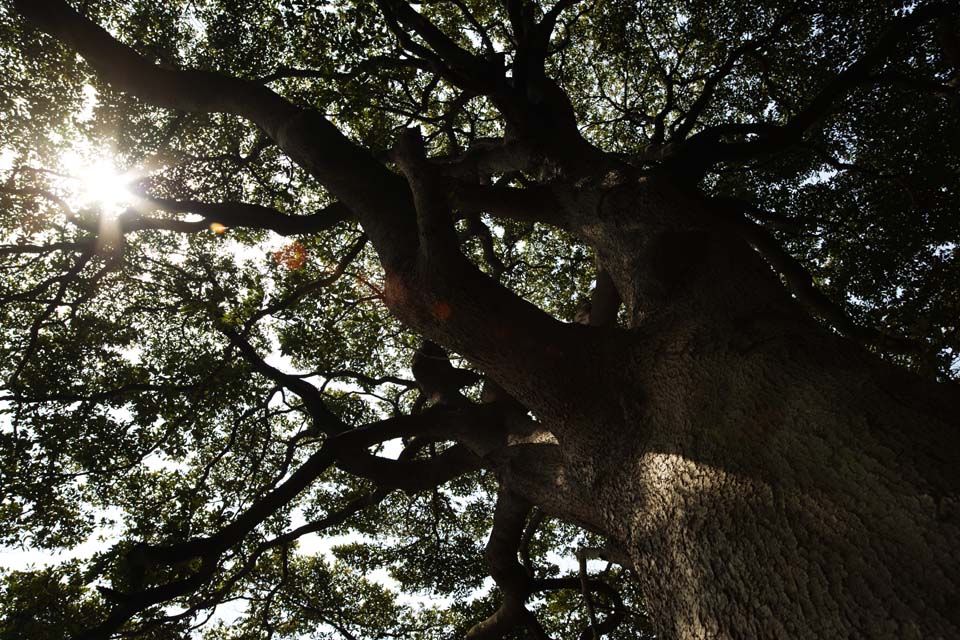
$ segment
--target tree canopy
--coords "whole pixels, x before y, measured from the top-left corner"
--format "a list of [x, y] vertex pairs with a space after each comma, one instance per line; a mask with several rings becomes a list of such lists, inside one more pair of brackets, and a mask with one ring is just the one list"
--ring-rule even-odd
[[[755, 249], [813, 318], [899, 366], [936, 381], [957, 379], [960, 354], [960, 41], [953, 3], [833, 0], [706, 1], [488, 0], [164, 0], [21, 1], [0, 3], [0, 429], [0, 544], [50, 553], [41, 565], [2, 571], [0, 638], [172, 637], [190, 632], [210, 638], [559, 637], [645, 637], [652, 633], [633, 565], [601, 535], [553, 515], [548, 505], [508, 500], [499, 489], [506, 463], [518, 459], [497, 425], [522, 421], [532, 443], [538, 414], [500, 388], [493, 359], [517, 348], [506, 336], [514, 324], [541, 331], [535, 311], [561, 322], [630, 327], [628, 292], [603, 300], [607, 277], [591, 239], [557, 213], [583, 192], [666, 174]], [[420, 253], [442, 265], [452, 247], [476, 270], [453, 266], [429, 295], [391, 278]], [[482, 333], [487, 341], [475, 354], [460, 346]], [[532, 377], [548, 369], [525, 363], [513, 367]], [[436, 334], [467, 313], [477, 319]], [[457, 291], [480, 302], [465, 310]], [[397, 313], [407, 296], [417, 310]]]

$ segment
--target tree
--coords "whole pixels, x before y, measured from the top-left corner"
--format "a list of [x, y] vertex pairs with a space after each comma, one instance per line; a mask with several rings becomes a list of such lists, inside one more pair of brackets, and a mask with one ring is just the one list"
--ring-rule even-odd
[[[91, 637], [184, 635], [222, 602], [243, 602], [233, 622], [206, 625], [208, 637], [601, 637], [805, 637], [944, 638], [960, 636], [958, 324], [960, 153], [958, 11], [952, 2], [769, 0], [757, 3], [489, 0], [409, 3], [402, 0], [139, 2], [18, 0], [2, 5], [4, 204], [2, 215], [3, 542], [54, 550], [75, 547], [103, 525], [117, 538], [89, 557], [5, 575], [2, 637]], [[110, 147], [114, 162], [134, 173], [135, 202], [117, 216], [104, 203], [78, 202], [62, 175], [66, 149]], [[386, 568], [400, 588], [437, 601], [418, 608], [366, 576]], [[578, 569], [562, 569], [552, 554], [564, 549], [580, 558]], [[317, 534], [334, 536], [331, 553], [308, 552]]]

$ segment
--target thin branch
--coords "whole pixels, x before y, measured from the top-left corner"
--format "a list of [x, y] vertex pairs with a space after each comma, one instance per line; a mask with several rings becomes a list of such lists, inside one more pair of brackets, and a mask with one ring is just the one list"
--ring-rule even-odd
[[264, 317], [278, 313], [310, 294], [334, 283], [344, 274], [351, 263], [356, 259], [367, 243], [367, 236], [362, 234], [337, 264], [332, 271], [323, 277], [299, 286], [281, 298], [253, 314], [245, 324], [249, 327]]
[[588, 613], [589, 627], [592, 633], [593, 640], [600, 640], [600, 635], [598, 628], [597, 620], [588, 582], [587, 563], [588, 554], [583, 549], [576, 553], [578, 562], [581, 591], [585, 604]]
[[[13, 6], [33, 23], [82, 55], [104, 81], [155, 106], [190, 112], [225, 112], [245, 117], [258, 125], [293, 160], [321, 182], [331, 193], [359, 216], [385, 262], [400, 258], [395, 253], [403, 247], [404, 226], [412, 224], [412, 220], [402, 215], [384, 215], [410, 202], [405, 182], [388, 170], [367, 151], [351, 141], [318, 112], [299, 108], [261, 84], [207, 71], [169, 69], [154, 64], [114, 38], [104, 29], [83, 16], [61, 0], [16, 0]], [[376, 189], [368, 188], [370, 184], [379, 185]]]
[[[776, 152], [800, 142], [805, 133], [833, 111], [840, 102], [855, 88], [869, 81], [871, 70], [890, 56], [898, 45], [905, 40], [919, 27], [942, 16], [951, 14], [947, 3], [932, 3], [915, 9], [907, 15], [895, 19], [867, 51], [826, 83], [817, 95], [802, 109], [781, 125], [771, 123], [725, 124], [707, 128], [687, 139], [680, 149], [679, 160], [697, 173], [718, 162], [729, 160], [743, 160]], [[755, 134], [755, 139], [736, 142], [722, 142], [721, 137], [732, 134]]]
[[345, 72], [336, 72], [319, 69], [306, 69], [283, 66], [277, 68], [273, 73], [257, 78], [255, 82], [263, 84], [268, 84], [282, 79], [293, 78], [322, 79], [335, 80], [341, 83], [348, 83], [354, 81], [361, 75], [369, 74], [373, 71], [378, 71], [388, 69], [404, 69], [427, 70], [431, 69], [422, 60], [415, 58], [400, 58], [393, 56], [373, 56], [362, 61], [349, 71]]
[[256, 371], [276, 383], [296, 393], [304, 402], [311, 416], [318, 431], [333, 435], [347, 430], [348, 426], [327, 408], [319, 390], [308, 382], [295, 375], [285, 373], [267, 363], [246, 339], [234, 330], [224, 325], [217, 328], [225, 335], [252, 367]]
[[599, 579], [588, 579], [584, 582], [580, 577], [568, 577], [566, 578], [551, 578], [535, 580], [532, 585], [533, 592], [550, 591], [565, 589], [601, 593], [612, 604], [613, 610], [607, 614], [603, 621], [598, 622], [594, 620], [580, 633], [580, 640], [591, 640], [610, 633], [618, 627], [626, 617], [627, 611], [621, 596], [614, 587]]
[[784, 25], [797, 14], [791, 11], [785, 13], [778, 18], [763, 37], [748, 40], [732, 50], [725, 60], [715, 72], [708, 77], [701, 92], [677, 127], [672, 135], [672, 140], [682, 140], [687, 137], [710, 102], [716, 90], [720, 85], [731, 73], [739, 61], [749, 53], [759, 50], [776, 37]]

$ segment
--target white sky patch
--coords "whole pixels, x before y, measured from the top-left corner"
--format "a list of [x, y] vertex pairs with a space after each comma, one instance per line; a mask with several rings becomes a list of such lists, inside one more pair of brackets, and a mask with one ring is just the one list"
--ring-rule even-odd
[[[83, 138], [74, 141], [70, 148], [60, 155], [54, 185], [65, 192], [67, 202], [76, 209], [87, 208], [97, 210], [109, 217], [118, 215], [136, 203], [137, 198], [130, 190], [130, 183], [144, 175], [142, 171], [123, 170], [116, 166], [114, 149], [95, 145]], [[83, 101], [80, 110], [75, 115], [78, 122], [86, 122], [92, 119], [98, 100], [97, 90], [90, 83], [82, 86]], [[58, 141], [60, 135], [51, 133], [51, 139]]]
[[181, 461], [156, 452], [153, 452], [142, 459], [140, 464], [145, 468], [152, 471], [165, 471], [173, 473], [181, 473], [185, 474], [190, 471], [190, 465], [187, 460]]
[[[51, 187], [78, 215], [89, 211], [107, 218], [114, 217], [143, 202], [131, 190], [130, 185], [145, 175], [145, 169], [118, 166], [114, 149], [85, 141], [58, 138], [57, 142], [69, 146], [53, 167], [33, 168], [45, 174]], [[22, 570], [52, 566], [74, 559], [83, 560], [115, 544], [127, 534], [123, 524], [123, 513], [120, 509], [96, 510], [93, 516], [103, 523], [83, 543], [73, 548], [55, 552], [44, 549], [0, 547], [0, 569]], [[293, 240], [271, 232], [261, 242], [251, 245], [233, 239], [227, 229], [219, 246], [235, 258], [239, 265], [250, 264], [259, 265], [272, 260], [272, 254], [290, 244]], [[387, 569], [380, 569], [365, 576], [395, 593], [401, 603], [417, 606], [449, 605], [450, 601], [429, 596], [403, 593], [398, 582], [391, 577]], [[308, 534], [299, 540], [298, 553], [319, 554], [333, 560], [331, 549], [335, 546], [357, 541], [357, 536], [325, 536], [321, 534]], [[190, 458], [179, 460], [155, 451], [141, 461], [142, 468], [155, 472], [182, 473], [190, 469]], [[74, 116], [79, 123], [92, 120], [98, 101], [97, 90], [91, 85], [84, 85], [82, 108]], [[286, 372], [298, 373], [290, 358], [282, 354], [275, 339], [264, 359], [270, 364]], [[228, 602], [219, 606], [212, 620], [221, 620], [228, 624], [242, 615], [247, 605], [243, 602]], [[0, 175], [12, 171], [19, 157], [14, 150], [0, 147]], [[395, 460], [403, 449], [402, 440], [396, 439], [383, 444], [377, 454]], [[122, 350], [120, 356], [135, 365], [143, 359], [142, 347], [136, 346]], [[361, 387], [350, 382], [337, 380], [328, 385], [327, 389], [360, 393]], [[131, 419], [129, 409], [121, 408], [110, 411], [113, 418], [125, 422]], [[183, 253], [171, 252], [163, 255], [163, 259], [173, 264], [185, 260]], [[0, 429], [11, 430], [12, 426], [9, 416], [0, 414]], [[203, 220], [203, 215], [187, 214], [179, 218], [188, 221]], [[501, 238], [505, 230], [497, 225], [493, 232]], [[307, 378], [318, 387], [322, 382], [320, 378]]]
[[[302, 555], [311, 556], [322, 555], [327, 561], [332, 562], [336, 559], [332, 551], [333, 547], [362, 542], [372, 542], [374, 539], [356, 534], [340, 535], [333, 536], [320, 533], [310, 533], [298, 538], [296, 552]], [[296, 514], [291, 524], [294, 529], [306, 523], [301, 519], [298, 524]]]
[[400, 453], [402, 453], [404, 446], [401, 438], [397, 438], [395, 439], [389, 440], [382, 443], [382, 448], [378, 454], [381, 457], [387, 458], [395, 460], [399, 458]]
[[[557, 565], [563, 573], [579, 573], [579, 561], [573, 554], [560, 554], [554, 551], [549, 551], [546, 555], [545, 559], [549, 562]], [[598, 573], [606, 567], [607, 562], [599, 559], [588, 559], [586, 564], [587, 566], [587, 574], [592, 575]]]
[[[374, 542], [373, 538], [356, 534], [325, 536], [321, 534], [312, 533], [299, 538], [296, 552], [306, 556], [322, 555], [328, 562], [334, 563], [338, 562], [333, 552], [334, 547], [361, 542]], [[400, 583], [391, 576], [388, 568], [382, 567], [367, 573], [364, 577], [370, 581], [378, 584], [392, 592], [396, 596], [398, 603], [417, 607], [426, 606], [450, 606], [453, 602], [453, 598], [439, 598], [431, 595], [407, 593], [402, 590]], [[487, 590], [486, 586], [470, 597], [478, 598], [481, 592]]]
[[[266, 240], [251, 245], [239, 242], [228, 237], [225, 241], [225, 250], [231, 254], [238, 263], [260, 263], [266, 257], [288, 245], [292, 241], [271, 231]], [[192, 214], [185, 219], [199, 220], [203, 218]]]
[[134, 365], [138, 365], [142, 363], [142, 357], [143, 351], [140, 346], [135, 345], [131, 347], [127, 348], [122, 351], [121, 356], [130, 363]]
[[8, 148], [0, 148], [0, 174], [5, 174], [12, 170], [14, 161], [16, 160], [17, 156], [16, 152]]
[[94, 110], [98, 103], [98, 98], [96, 88], [89, 84], [84, 84], [81, 90], [84, 98], [80, 111], [76, 115], [77, 120], [81, 122], [86, 122], [92, 119]]
[[824, 170], [821, 170], [813, 173], [800, 183], [801, 186], [805, 186], [824, 183], [828, 182], [834, 178], [837, 174], [837, 170], [831, 169]]
[[945, 258], [950, 256], [956, 249], [958, 245], [952, 242], [948, 242], [941, 245], [935, 246], [933, 249], [933, 253], [936, 257], [941, 258]]
[[115, 508], [97, 511], [95, 517], [104, 523], [100, 526], [96, 527], [89, 537], [81, 544], [73, 548], [56, 551], [26, 547], [17, 548], [0, 546], [0, 569], [11, 571], [19, 571], [49, 567], [74, 559], [86, 559], [112, 545], [123, 536], [122, 511]]

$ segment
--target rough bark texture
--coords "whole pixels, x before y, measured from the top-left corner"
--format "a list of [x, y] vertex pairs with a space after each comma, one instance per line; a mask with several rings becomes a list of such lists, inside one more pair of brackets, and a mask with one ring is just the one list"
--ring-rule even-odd
[[[575, 409], [558, 403], [534, 409], [560, 441], [563, 456], [553, 478], [564, 490], [555, 508], [628, 548], [660, 632], [670, 638], [826, 638], [950, 638], [960, 636], [960, 523], [956, 498], [960, 465], [955, 388], [924, 383], [883, 363], [807, 319], [782, 290], [773, 273], [737, 238], [697, 221], [702, 217], [681, 195], [632, 188], [588, 208], [579, 229], [598, 248], [628, 306], [631, 327], [609, 331], [594, 359]], [[505, 481], [530, 486], [531, 477]]]
[[[496, 293], [477, 298], [482, 282], [468, 288], [473, 298], [426, 280], [404, 280], [389, 299], [394, 312], [413, 326], [462, 351], [533, 411], [546, 433], [499, 460], [502, 485], [555, 514], [602, 533], [628, 551], [642, 582], [651, 614], [664, 638], [761, 638], [782, 637], [947, 638], [960, 636], [960, 520], [956, 501], [960, 460], [955, 387], [925, 383], [888, 365], [813, 321], [787, 293], [771, 270], [746, 243], [673, 185], [651, 181], [560, 197], [573, 229], [597, 249], [625, 303], [629, 324], [624, 329], [543, 324], [535, 313], [504, 313], [512, 322], [485, 330], [471, 323], [450, 323], [423, 313], [438, 303], [412, 300], [405, 292], [433, 290], [455, 312], [483, 318], [477, 299], [489, 306]], [[505, 342], [530, 351], [526, 367], [495, 356]], [[533, 354], [541, 345], [546, 326], [548, 353]]]

